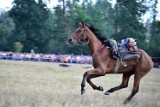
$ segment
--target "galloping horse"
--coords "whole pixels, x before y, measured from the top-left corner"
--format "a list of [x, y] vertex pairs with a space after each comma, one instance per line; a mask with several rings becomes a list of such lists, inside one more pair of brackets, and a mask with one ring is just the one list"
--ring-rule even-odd
[[[93, 89], [96, 90], [103, 91], [103, 87], [101, 86], [99, 86], [99, 87], [92, 83], [91, 79], [94, 78], [98, 77], [103, 76], [106, 74], [116, 73], [114, 71], [114, 70], [116, 63], [116, 59], [114, 59], [111, 55], [111, 51], [110, 47], [105, 44], [104, 43], [105, 38], [101, 36], [97, 29], [92, 26], [82, 23], [80, 23], [80, 26], [76, 30], [68, 39], [69, 42], [72, 43], [80, 43], [86, 41], [88, 44], [89, 49], [93, 58], [93, 65], [94, 69], [92, 70], [90, 70], [84, 73], [83, 78], [81, 85], [81, 94], [85, 93], [85, 85], [86, 81], [90, 84]], [[128, 65], [126, 67], [121, 64], [117, 73], [121, 73], [123, 74], [122, 83], [118, 86], [115, 87], [108, 90], [103, 94], [108, 95], [113, 92], [127, 87], [130, 76], [134, 74], [134, 82], [132, 91], [130, 95], [124, 102], [124, 104], [128, 103], [139, 90], [139, 88], [140, 80], [152, 69], [153, 63], [151, 57], [144, 51], [140, 49], [138, 50], [140, 53], [140, 58], [128, 61], [126, 61], [124, 62]]]

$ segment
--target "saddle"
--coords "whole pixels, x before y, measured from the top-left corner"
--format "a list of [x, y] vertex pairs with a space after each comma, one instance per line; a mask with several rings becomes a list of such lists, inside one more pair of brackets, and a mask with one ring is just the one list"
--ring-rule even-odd
[[111, 39], [110, 41], [110, 45], [112, 53], [113, 58], [117, 59], [120, 58], [124, 61], [127, 61], [140, 58], [140, 52], [139, 54], [138, 49], [135, 41], [129, 41], [126, 45], [125, 43], [125, 47], [117, 44], [120, 44], [118, 43], [114, 40]]

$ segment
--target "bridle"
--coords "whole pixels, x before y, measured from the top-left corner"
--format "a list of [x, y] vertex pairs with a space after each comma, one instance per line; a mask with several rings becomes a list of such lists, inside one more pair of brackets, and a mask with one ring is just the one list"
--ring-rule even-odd
[[[87, 41], [86, 39], [87, 42], [86, 43], [84, 42], [83, 44], [89, 44], [90, 42], [90, 37], [85, 28], [81, 31], [83, 31], [83, 38], [86, 34], [88, 37]], [[80, 38], [79, 37], [79, 42], [82, 42]]]
[[[73, 38], [75, 38], [73, 42], [76, 43], [80, 44], [81, 43], [83, 42], [83, 40], [81, 40], [81, 36], [85, 37], [83, 36], [87, 35], [88, 37], [87, 41], [86, 39], [85, 42], [86, 40], [88, 45], [90, 42], [89, 41], [90, 37], [88, 33], [87, 34], [86, 29], [81, 30], [83, 29], [80, 30], [83, 31], [82, 35], [80, 36], [77, 36], [73, 35]], [[83, 43], [84, 45], [85, 43], [86, 42]]]

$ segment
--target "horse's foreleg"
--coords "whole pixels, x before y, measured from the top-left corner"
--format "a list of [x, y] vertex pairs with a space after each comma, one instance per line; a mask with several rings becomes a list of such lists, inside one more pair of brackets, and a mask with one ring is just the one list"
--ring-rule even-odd
[[85, 81], [87, 81], [91, 86], [94, 90], [98, 90], [103, 91], [103, 87], [100, 86], [98, 87], [90, 81], [92, 80], [90, 79], [95, 78], [100, 76], [104, 76], [105, 75], [101, 72], [98, 71], [100, 70], [95, 69], [94, 70], [88, 71], [84, 73], [83, 78], [81, 85], [81, 93], [82, 95], [85, 91], [84, 86], [85, 88]]
[[85, 84], [85, 83], [87, 76], [88, 72], [85, 72], [83, 75], [83, 77], [81, 85], [81, 94], [85, 93], [85, 88], [84, 90]]
[[123, 74], [122, 81], [122, 83], [118, 86], [115, 87], [108, 90], [103, 94], [108, 95], [113, 92], [121, 89], [124, 88], [128, 87], [128, 85], [129, 79], [132, 74], [133, 73], [125, 73], [127, 74]]
[[139, 86], [141, 78], [141, 77], [135, 74], [134, 79], [134, 83], [132, 91], [130, 95], [124, 102], [124, 104], [127, 104], [139, 90]]

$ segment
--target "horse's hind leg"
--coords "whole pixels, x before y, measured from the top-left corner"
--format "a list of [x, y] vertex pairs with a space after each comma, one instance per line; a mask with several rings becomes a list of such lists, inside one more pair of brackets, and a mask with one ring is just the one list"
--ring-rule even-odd
[[[124, 104], [127, 104], [139, 90], [139, 87], [140, 81], [142, 78], [143, 77], [150, 71], [151, 67], [149, 67], [149, 66], [153, 66], [152, 65], [148, 65], [148, 67], [148, 69], [144, 71], [138, 69], [135, 71], [134, 78], [134, 82], [132, 91], [130, 95], [124, 102]], [[147, 66], [146, 65], [146, 67], [147, 67]]]
[[140, 81], [142, 77], [136, 74], [135, 73], [134, 79], [134, 83], [132, 91], [130, 95], [124, 102], [124, 104], [127, 104], [139, 90], [139, 87]]
[[117, 86], [108, 90], [103, 94], [108, 95], [113, 92], [121, 89], [124, 88], [128, 87], [128, 85], [129, 79], [132, 74], [133, 73], [125, 73], [124, 75], [123, 73], [122, 82], [119, 86]]
[[97, 69], [93, 69], [93, 70], [85, 72], [83, 76], [83, 79], [81, 85], [81, 93], [82, 95], [85, 91], [84, 86], [85, 88], [85, 81], [87, 81], [91, 86], [94, 90], [96, 90], [103, 91], [103, 87], [100, 86], [98, 87], [90, 81], [92, 80], [90, 79], [95, 78], [100, 76], [104, 76], [104, 74]]

